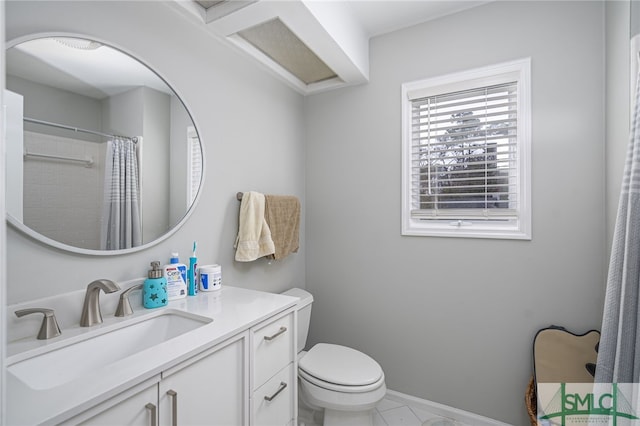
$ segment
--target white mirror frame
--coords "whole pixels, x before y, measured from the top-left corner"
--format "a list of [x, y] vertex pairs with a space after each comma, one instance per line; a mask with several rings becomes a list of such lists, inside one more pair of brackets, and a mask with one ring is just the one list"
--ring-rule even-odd
[[[199, 201], [206, 176], [206, 153], [200, 136], [200, 142], [202, 157], [202, 172], [200, 186], [192, 205], [178, 223], [165, 233], [156, 239], [145, 244], [131, 248], [115, 250], [97, 250], [81, 248], [65, 244], [47, 237], [33, 230], [7, 212], [6, 217], [7, 223], [27, 236], [45, 245], [61, 250], [78, 254], [96, 256], [113, 256], [133, 253], [150, 248], [169, 238], [182, 227], [192, 214]], [[40, 38], [53, 37], [70, 37], [94, 40], [124, 53], [135, 59], [152, 71], [171, 88], [179, 99], [183, 99], [173, 85], [171, 84], [143, 59], [126, 49], [105, 40], [77, 33], [57, 32], [47, 32], [31, 34], [5, 42], [5, 51], [21, 43]], [[197, 133], [198, 126], [186, 105], [182, 102], [194, 125]]]

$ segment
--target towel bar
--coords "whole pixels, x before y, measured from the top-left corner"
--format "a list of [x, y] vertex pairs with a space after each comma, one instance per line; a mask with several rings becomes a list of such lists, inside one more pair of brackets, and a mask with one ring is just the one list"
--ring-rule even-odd
[[243, 193], [241, 192], [237, 192], [236, 197], [238, 201], [241, 201], [243, 197]]

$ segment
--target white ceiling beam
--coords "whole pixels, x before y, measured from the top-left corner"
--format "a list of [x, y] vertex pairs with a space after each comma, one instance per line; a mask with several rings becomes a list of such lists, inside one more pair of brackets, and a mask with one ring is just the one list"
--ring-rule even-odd
[[[239, 7], [229, 13], [220, 10], [214, 17], [212, 10], [222, 6], [214, 6], [206, 10], [195, 2], [176, 1], [174, 1], [196, 18], [211, 32], [221, 37], [255, 58], [275, 74], [296, 90], [305, 95], [344, 86], [365, 83], [369, 78], [368, 37], [361, 25], [351, 14], [349, 8], [341, 2], [296, 0], [278, 1], [265, 0], [237, 2]], [[305, 84], [263, 53], [236, 34], [241, 31], [271, 20], [275, 18], [279, 19], [326, 64], [337, 74], [338, 78], [311, 84]]]

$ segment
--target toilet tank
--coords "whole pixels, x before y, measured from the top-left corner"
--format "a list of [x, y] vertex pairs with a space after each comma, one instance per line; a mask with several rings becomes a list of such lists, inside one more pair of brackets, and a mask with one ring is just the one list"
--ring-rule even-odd
[[311, 305], [313, 301], [313, 297], [311, 293], [299, 288], [293, 288], [282, 293], [284, 295], [298, 298], [297, 309], [297, 353], [299, 353], [305, 348], [309, 329], [311, 313]]

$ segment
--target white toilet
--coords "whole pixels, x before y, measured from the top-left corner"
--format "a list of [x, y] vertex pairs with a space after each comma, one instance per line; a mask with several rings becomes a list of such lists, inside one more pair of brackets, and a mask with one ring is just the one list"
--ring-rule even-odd
[[293, 288], [282, 294], [298, 298], [297, 313], [298, 339], [297, 343], [298, 361], [299, 397], [302, 403], [314, 410], [324, 411], [324, 426], [346, 425], [357, 426], [372, 426], [372, 409], [385, 397], [386, 389], [384, 374], [379, 364], [369, 356], [352, 348], [332, 344], [318, 343], [307, 352], [303, 351], [306, 344], [310, 320], [313, 296], [305, 290]]

